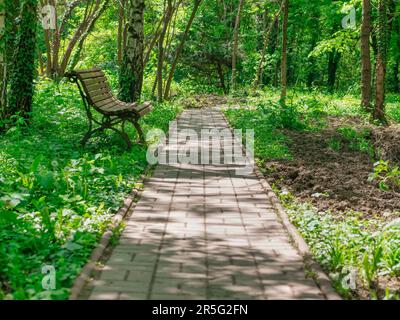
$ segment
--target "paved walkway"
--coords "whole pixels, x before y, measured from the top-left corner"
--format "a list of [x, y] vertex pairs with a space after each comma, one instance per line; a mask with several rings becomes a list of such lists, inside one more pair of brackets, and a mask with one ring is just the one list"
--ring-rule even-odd
[[[323, 295], [313, 280], [306, 278], [301, 256], [291, 244], [256, 176], [252, 174], [238, 176], [234, 165], [158, 165], [153, 176], [147, 184], [141, 198], [127, 224], [118, 244], [102, 271], [99, 279], [94, 281], [90, 299], [323, 299]], [[198, 131], [202, 128], [228, 128], [220, 111], [208, 109], [185, 110], [178, 120], [178, 129], [190, 128]]]

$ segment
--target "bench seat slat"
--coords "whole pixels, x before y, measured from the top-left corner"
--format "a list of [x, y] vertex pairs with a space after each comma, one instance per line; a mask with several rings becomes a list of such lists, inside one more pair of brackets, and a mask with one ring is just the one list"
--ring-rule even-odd
[[139, 112], [149, 107], [150, 105], [150, 103], [145, 103], [141, 105], [135, 107], [135, 111], [136, 110]]
[[91, 97], [92, 102], [96, 105], [101, 102], [107, 99], [112, 98], [114, 97], [110, 94], [101, 94], [103, 95], [98, 95], [94, 97]]
[[96, 104], [95, 106], [100, 109], [102, 109], [102, 107], [108, 104], [112, 103], [117, 104], [116, 100], [112, 98], [107, 98], [109, 99], [106, 99], [97, 103]]
[[117, 111], [122, 109], [120, 104], [118, 100], [114, 99], [113, 103], [110, 103], [101, 107], [101, 108], [103, 111], [108, 113]]
[[141, 117], [146, 114], [150, 112], [151, 112], [152, 109], [150, 105], [149, 107], [145, 108], [138, 112], [139, 116]]
[[107, 79], [104, 77], [99, 77], [97, 78], [91, 78], [82, 80], [82, 84], [83, 83], [85, 87], [87, 87], [94, 84], [107, 83]]
[[89, 85], [85, 86], [88, 92], [96, 91], [97, 90], [102, 89], [106, 89], [110, 91], [110, 89], [107, 83], [105, 82], [99, 82]]
[[110, 88], [99, 88], [101, 89], [93, 90], [86, 90], [86, 91], [91, 98], [93, 98], [92, 100], [97, 97], [100, 96], [109, 95], [113, 96], [112, 92], [108, 89]]

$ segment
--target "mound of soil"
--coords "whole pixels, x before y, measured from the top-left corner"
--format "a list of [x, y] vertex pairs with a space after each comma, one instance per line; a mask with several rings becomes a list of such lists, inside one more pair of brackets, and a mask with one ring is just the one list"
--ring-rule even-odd
[[382, 191], [374, 183], [368, 182], [368, 176], [373, 170], [373, 162], [368, 154], [363, 152], [350, 150], [346, 147], [338, 151], [331, 149], [328, 142], [333, 138], [337, 140], [342, 139], [334, 127], [317, 132], [297, 132], [289, 131], [284, 133], [292, 140], [289, 146], [294, 159], [289, 161], [271, 161], [265, 162], [266, 178], [269, 182], [288, 189], [299, 199], [310, 202], [320, 210], [345, 211], [352, 210], [362, 212], [366, 214], [377, 214], [381, 215], [385, 213], [400, 211], [400, 193], [393, 191]]
[[374, 128], [372, 131], [372, 138], [375, 148], [382, 159], [388, 160], [392, 162], [400, 163], [400, 128], [393, 126], [386, 128]]

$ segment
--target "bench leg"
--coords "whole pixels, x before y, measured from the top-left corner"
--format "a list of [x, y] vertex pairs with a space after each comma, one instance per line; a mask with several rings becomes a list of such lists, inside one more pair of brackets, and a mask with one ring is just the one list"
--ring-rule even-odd
[[140, 125], [136, 119], [135, 120], [131, 119], [133, 120], [129, 120], [134, 126], [138, 134], [140, 143], [143, 144], [147, 143], [145, 141], [145, 140], [143, 131]]
[[126, 133], [124, 129], [124, 122], [122, 122], [122, 128], [123, 129], [119, 130], [117, 128], [110, 126], [109, 129], [110, 129], [117, 133], [122, 137], [126, 144], [129, 151], [132, 147], [132, 143], [129, 137]]
[[91, 129], [89, 129], [89, 130], [81, 140], [80, 142], [83, 148], [84, 147], [85, 147], [86, 144], [88, 140], [89, 140], [93, 133]]

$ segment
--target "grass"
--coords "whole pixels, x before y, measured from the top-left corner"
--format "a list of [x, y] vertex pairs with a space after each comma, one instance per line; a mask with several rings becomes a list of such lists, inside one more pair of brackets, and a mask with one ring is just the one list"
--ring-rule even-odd
[[[92, 140], [84, 150], [78, 142], [87, 129], [86, 118], [77, 89], [73, 85], [62, 83], [58, 85], [42, 80], [37, 85], [31, 126], [21, 125], [10, 130], [0, 138], [0, 299], [67, 299], [72, 283], [124, 198], [138, 183], [141, 174], [147, 166], [145, 147], [135, 145], [130, 152], [126, 152], [124, 143], [119, 136], [112, 132]], [[152, 113], [145, 117], [142, 123], [145, 131], [155, 127], [167, 131], [169, 121], [175, 118], [180, 108], [171, 104], [155, 104]], [[56, 290], [47, 291], [42, 288], [42, 268], [46, 265], [54, 266], [56, 273]], [[134, 139], [136, 134], [133, 128], [128, 128], [128, 134]]]
[[[396, 287], [400, 274], [400, 222], [399, 214], [394, 213], [390, 216], [380, 214], [365, 220], [365, 215], [355, 212], [321, 212], [309, 204], [301, 202], [287, 190], [279, 188], [279, 180], [274, 187], [286, 209], [291, 220], [296, 226], [310, 247], [315, 257], [329, 274], [337, 291], [345, 298], [361, 298], [400, 299], [400, 294]], [[276, 159], [291, 159], [292, 157], [288, 148], [289, 138], [284, 134], [285, 130], [310, 131], [317, 131], [327, 126], [326, 116], [351, 117], [359, 117], [367, 122], [368, 118], [359, 106], [359, 100], [352, 96], [325, 95], [317, 93], [289, 92], [288, 109], [284, 110], [278, 106], [279, 94], [271, 90], [264, 93], [258, 93], [248, 99], [248, 107], [240, 109], [229, 109], [225, 111], [229, 122], [234, 128], [255, 130], [255, 155], [259, 163]], [[338, 138], [333, 138], [328, 142], [331, 149], [339, 152], [344, 148], [367, 153], [373, 158], [374, 150], [368, 138], [371, 133], [367, 130], [358, 130], [345, 126], [337, 129]], [[398, 181], [398, 168], [387, 165], [384, 169], [374, 173], [375, 180]], [[398, 96], [389, 95], [387, 109], [390, 117], [399, 121]], [[354, 287], [347, 285], [354, 279]]]
[[[295, 89], [288, 89], [288, 97], [287, 101], [289, 105], [302, 105], [304, 113], [308, 113], [319, 106], [320, 111], [327, 115], [334, 116], [360, 117], [366, 121], [368, 120], [368, 114], [363, 111], [360, 105], [360, 98], [356, 95], [349, 93], [340, 93], [328, 94], [318, 91]], [[256, 105], [260, 103], [272, 101], [274, 103], [278, 103], [280, 98], [280, 91], [273, 88], [263, 88], [265, 89], [253, 92], [241, 92], [247, 96], [250, 105]], [[386, 97], [386, 110], [387, 116], [395, 122], [400, 123], [400, 95], [388, 93]]]
[[[361, 214], [354, 212], [345, 212], [341, 214], [326, 212], [321, 212], [307, 203], [299, 203], [289, 192], [276, 190], [286, 209], [291, 220], [296, 226], [310, 247], [313, 254], [324, 269], [328, 272], [334, 286], [339, 293], [346, 298], [365, 298], [400, 299], [400, 294], [396, 288], [385, 290], [391, 278], [400, 277], [400, 218], [394, 219], [389, 223], [384, 219], [376, 217], [368, 219], [363, 219]], [[349, 287], [346, 280], [350, 274], [354, 277], [354, 288]]]

